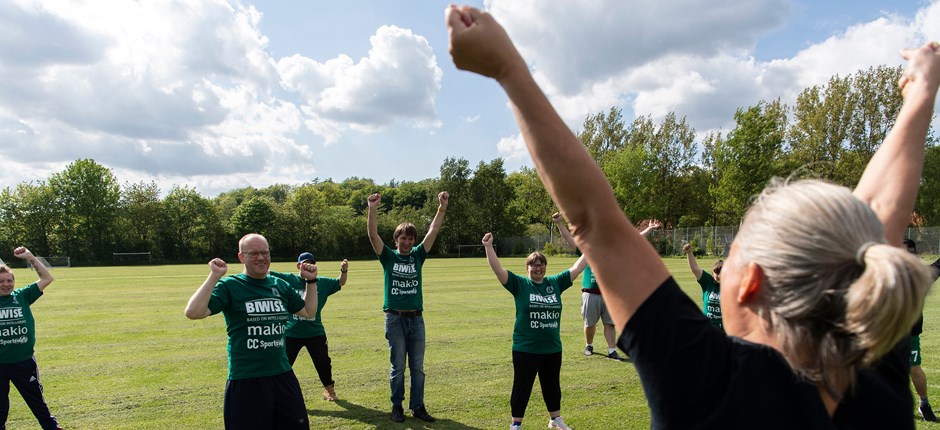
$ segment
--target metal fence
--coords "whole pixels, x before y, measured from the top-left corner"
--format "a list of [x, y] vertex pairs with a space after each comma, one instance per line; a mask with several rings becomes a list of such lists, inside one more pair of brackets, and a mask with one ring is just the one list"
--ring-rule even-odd
[[[694, 251], [697, 255], [726, 256], [730, 250], [730, 245], [738, 231], [739, 226], [720, 226], [716, 227], [692, 227], [667, 230], [657, 230], [650, 233], [647, 237], [662, 256], [683, 255], [682, 247], [686, 243], [692, 243]], [[558, 252], [570, 252], [564, 240], [558, 234], [552, 235], [547, 234], [529, 237], [498, 237], [495, 245], [499, 255], [523, 255], [536, 250], [552, 254]], [[907, 229], [904, 237], [916, 241], [919, 254], [940, 255], [940, 227], [913, 227]], [[471, 252], [464, 256], [475, 256], [475, 252]], [[482, 253], [482, 249], [474, 251]]]

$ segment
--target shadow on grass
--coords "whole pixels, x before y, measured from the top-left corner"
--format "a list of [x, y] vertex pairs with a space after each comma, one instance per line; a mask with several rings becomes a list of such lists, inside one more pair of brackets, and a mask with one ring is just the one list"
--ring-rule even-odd
[[308, 413], [311, 417], [311, 425], [317, 417], [331, 417], [360, 422], [374, 426], [378, 430], [432, 429], [479, 430], [484, 429], [467, 425], [454, 421], [438, 417], [434, 423], [427, 423], [412, 417], [407, 411], [405, 423], [397, 423], [390, 421], [390, 411], [368, 408], [343, 400], [336, 400], [335, 404], [343, 408], [343, 411], [333, 411], [308, 409]]

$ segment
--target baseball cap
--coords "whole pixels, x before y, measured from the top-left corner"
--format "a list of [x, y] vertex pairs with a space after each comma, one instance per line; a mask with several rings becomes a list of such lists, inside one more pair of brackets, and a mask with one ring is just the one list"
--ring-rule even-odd
[[312, 253], [308, 252], [302, 252], [298, 257], [297, 261], [298, 263], [302, 263], [306, 261], [311, 261], [312, 263], [316, 263], [316, 259], [314, 255]]
[[916, 249], [916, 244], [912, 239], [908, 238], [909, 239], [904, 239], [903, 243], [904, 243], [907, 248], [912, 248]]

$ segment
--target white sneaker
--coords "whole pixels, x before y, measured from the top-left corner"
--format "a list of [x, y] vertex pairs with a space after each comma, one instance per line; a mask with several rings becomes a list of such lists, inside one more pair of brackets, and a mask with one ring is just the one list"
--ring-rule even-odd
[[521, 424], [513, 424], [510, 426], [510, 430], [521, 430], [522, 428]]
[[574, 430], [565, 424], [561, 416], [551, 419], [548, 423], [548, 428], [551, 429], [570, 430]]

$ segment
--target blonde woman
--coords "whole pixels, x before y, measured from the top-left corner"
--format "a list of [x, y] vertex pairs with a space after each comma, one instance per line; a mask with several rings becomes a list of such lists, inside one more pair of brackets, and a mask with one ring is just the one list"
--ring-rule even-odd
[[576, 241], [593, 268], [615, 323], [622, 331], [618, 344], [633, 360], [647, 396], [653, 428], [914, 428], [912, 398], [907, 384], [909, 332], [918, 315], [930, 281], [928, 266], [899, 246], [913, 208], [923, 164], [925, 142], [940, 79], [939, 43], [901, 51], [908, 64], [899, 83], [904, 100], [893, 128], [868, 165], [855, 190], [818, 181], [776, 183], [763, 191], [749, 207], [722, 271], [721, 300], [723, 324], [728, 336], [714, 329], [692, 300], [680, 290], [657, 253], [623, 214], [603, 173], [552, 107], [501, 26], [488, 14], [469, 7], [451, 7], [445, 13], [455, 66], [494, 78], [506, 92], [537, 170], [547, 190], [569, 222]]

